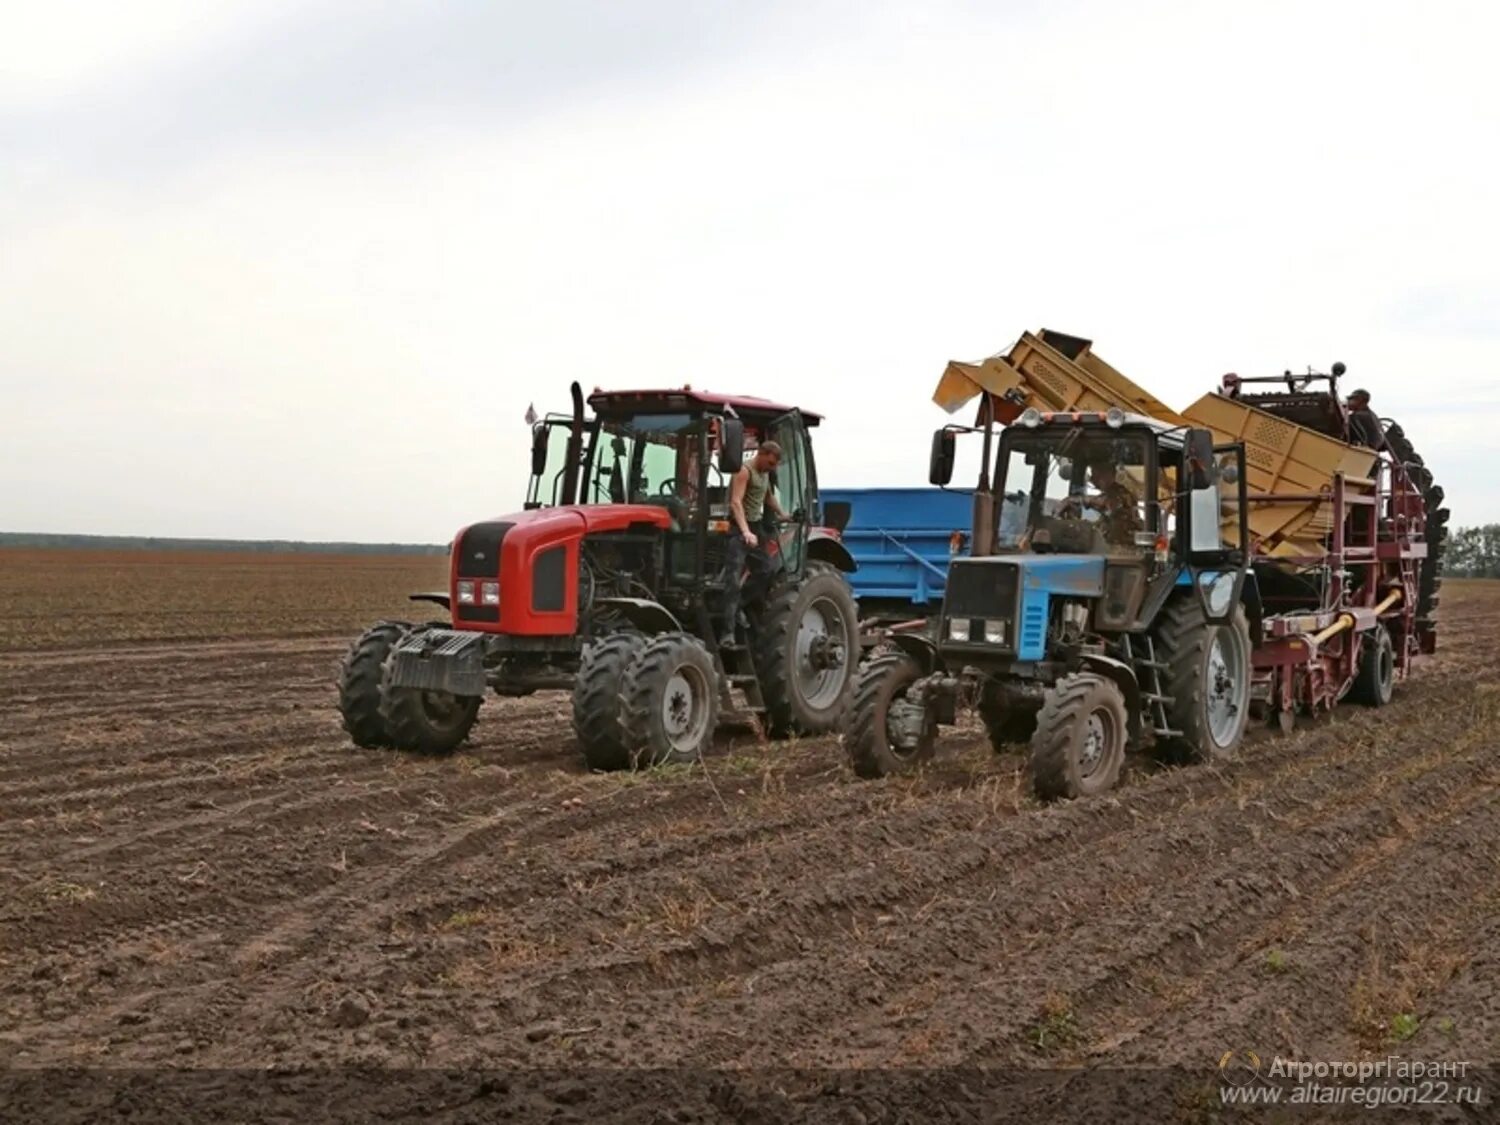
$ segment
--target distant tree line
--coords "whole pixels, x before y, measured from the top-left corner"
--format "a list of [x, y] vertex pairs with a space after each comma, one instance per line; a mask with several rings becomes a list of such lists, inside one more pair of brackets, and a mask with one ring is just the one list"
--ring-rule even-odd
[[1480, 526], [1460, 528], [1451, 533], [1445, 551], [1443, 570], [1445, 575], [1469, 577], [1500, 578], [1500, 523]]
[[441, 544], [314, 542], [287, 540], [247, 540], [86, 535], [40, 533], [0, 532], [0, 547], [21, 547], [47, 549], [76, 549], [296, 553], [444, 555], [449, 547]]

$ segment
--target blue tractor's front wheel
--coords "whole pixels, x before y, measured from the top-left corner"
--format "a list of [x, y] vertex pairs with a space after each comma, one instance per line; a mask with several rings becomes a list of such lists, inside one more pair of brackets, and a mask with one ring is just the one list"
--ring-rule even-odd
[[879, 653], [860, 667], [852, 703], [845, 716], [843, 742], [857, 776], [873, 779], [909, 771], [931, 758], [936, 746], [936, 717], [913, 689], [925, 674], [916, 660], [900, 651]]
[[1125, 700], [1120, 688], [1112, 681], [1096, 674], [1084, 672], [1065, 676], [1047, 692], [1031, 740], [1031, 772], [1036, 795], [1043, 800], [1070, 799], [1105, 792], [1115, 784], [1123, 764], [1128, 737], [1128, 722]]

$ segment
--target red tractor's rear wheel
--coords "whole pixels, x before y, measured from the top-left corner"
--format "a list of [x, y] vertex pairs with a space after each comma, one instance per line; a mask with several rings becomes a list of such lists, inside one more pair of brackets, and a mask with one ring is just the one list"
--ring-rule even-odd
[[859, 659], [858, 610], [846, 579], [833, 567], [814, 563], [800, 581], [788, 584], [773, 594], [756, 624], [754, 649], [756, 668], [765, 705], [765, 726], [770, 737], [824, 734], [838, 729], [852, 697]]

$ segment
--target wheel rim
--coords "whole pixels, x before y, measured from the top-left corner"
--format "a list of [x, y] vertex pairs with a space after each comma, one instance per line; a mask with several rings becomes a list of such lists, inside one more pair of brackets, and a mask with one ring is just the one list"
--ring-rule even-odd
[[1245, 673], [1245, 656], [1239, 636], [1235, 631], [1222, 627], [1214, 630], [1205, 670], [1205, 701], [1210, 735], [1217, 746], [1224, 747], [1232, 742], [1239, 728], [1246, 704], [1247, 683]]
[[466, 705], [456, 696], [449, 693], [425, 691], [420, 694], [420, 704], [425, 718], [430, 726], [439, 729], [446, 729], [459, 725], [463, 720]]
[[708, 717], [709, 686], [700, 669], [686, 664], [676, 669], [667, 684], [661, 700], [662, 729], [673, 752], [692, 753], [698, 749], [706, 732]]
[[1078, 764], [1081, 777], [1086, 778], [1091, 776], [1103, 766], [1110, 756], [1116, 733], [1115, 717], [1106, 709], [1096, 709], [1089, 714], [1086, 720]]
[[893, 696], [887, 707], [885, 722], [888, 747], [900, 759], [914, 757], [920, 752], [926, 716], [924, 708], [919, 704], [908, 699], [905, 689]]
[[794, 657], [799, 694], [809, 707], [822, 710], [838, 701], [848, 680], [850, 652], [846, 643], [847, 625], [842, 608], [830, 598], [821, 597], [814, 600], [807, 608], [798, 624]]

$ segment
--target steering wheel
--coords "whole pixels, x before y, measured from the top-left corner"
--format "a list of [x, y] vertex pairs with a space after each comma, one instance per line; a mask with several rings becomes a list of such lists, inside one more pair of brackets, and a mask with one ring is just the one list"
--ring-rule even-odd
[[658, 487], [658, 494], [663, 496], [676, 498], [679, 495], [678, 490], [678, 482], [674, 477], [669, 477], [664, 479]]

